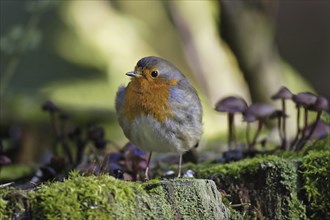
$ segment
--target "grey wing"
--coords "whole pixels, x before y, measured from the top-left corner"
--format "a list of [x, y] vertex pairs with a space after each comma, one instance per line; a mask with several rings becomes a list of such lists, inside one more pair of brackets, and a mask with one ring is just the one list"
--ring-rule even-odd
[[118, 90], [116, 96], [115, 103], [115, 107], [117, 114], [120, 112], [122, 112], [124, 108], [125, 92], [126, 89], [125, 86], [120, 86]]
[[174, 109], [173, 114], [173, 118], [179, 128], [176, 133], [177, 138], [183, 140], [186, 144], [190, 148], [194, 147], [199, 141], [201, 137], [202, 133], [202, 107], [198, 96], [196, 91], [190, 84], [187, 80], [180, 80], [177, 86], [171, 90], [170, 95], [170, 99], [171, 107]]
[[118, 121], [123, 130], [124, 133], [127, 137], [127, 126], [125, 126], [125, 121], [123, 117], [124, 113], [124, 104], [126, 88], [125, 86], [120, 86], [118, 90], [116, 96], [115, 103], [115, 107], [117, 115]]
[[115, 103], [115, 107], [117, 115], [118, 121], [126, 137], [129, 139], [130, 136], [129, 129], [130, 126], [127, 121], [123, 118], [124, 114], [124, 102], [125, 98], [126, 88], [125, 86], [121, 86], [118, 90], [116, 96]]
[[183, 120], [188, 120], [188, 122], [190, 121], [190, 117], [192, 117], [193, 121], [195, 121], [201, 123], [202, 119], [202, 108], [199, 97], [198, 96], [196, 91], [190, 84], [187, 80], [181, 80], [176, 87], [176, 89], [173, 89], [170, 94], [170, 98], [172, 105], [171, 107], [176, 109], [177, 115], [174, 116], [178, 117]]

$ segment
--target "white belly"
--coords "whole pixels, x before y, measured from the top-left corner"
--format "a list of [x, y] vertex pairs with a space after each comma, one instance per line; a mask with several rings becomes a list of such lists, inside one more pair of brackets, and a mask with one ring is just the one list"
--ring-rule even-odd
[[156, 120], [149, 116], [140, 116], [132, 121], [130, 124], [130, 130], [129, 139], [136, 145], [142, 149], [146, 151], [165, 152], [173, 151], [180, 152], [180, 150], [176, 148], [180, 146], [179, 141], [174, 138], [171, 134], [172, 132], [166, 129]]

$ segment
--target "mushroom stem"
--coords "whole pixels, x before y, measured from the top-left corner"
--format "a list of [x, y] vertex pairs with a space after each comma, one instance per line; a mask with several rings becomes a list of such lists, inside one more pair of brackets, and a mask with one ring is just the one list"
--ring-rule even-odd
[[234, 127], [233, 123], [234, 125], [233, 121], [234, 123], [234, 114], [230, 113], [228, 113], [228, 149], [232, 149], [233, 135]]
[[56, 124], [56, 116], [54, 112], [50, 112], [50, 119], [53, 132], [56, 137], [60, 136], [59, 135], [59, 134]]
[[[316, 128], [318, 123], [319, 123], [321, 116], [322, 111], [318, 111], [317, 114], [316, 119], [309, 133], [304, 138], [301, 142], [301, 144], [297, 146], [297, 150], [298, 150], [302, 149], [308, 140], [310, 139], [314, 132]], [[305, 130], [307, 127], [306, 125]]]
[[296, 152], [297, 151], [301, 149], [302, 148], [302, 144], [303, 144], [306, 138], [306, 136], [305, 132], [308, 126], [308, 109], [306, 108], [304, 108], [304, 125], [302, 130], [301, 131], [301, 136], [295, 147]]
[[293, 148], [297, 141], [299, 137], [300, 131], [300, 106], [297, 105], [296, 107], [297, 109], [297, 120], [296, 122], [297, 126], [297, 130], [296, 135], [290, 146], [291, 150], [293, 150]]
[[[306, 107], [304, 110], [304, 130], [308, 125], [308, 110]], [[304, 136], [303, 134], [302, 136]]]
[[65, 140], [66, 132], [66, 120], [61, 120], [60, 123], [60, 131], [58, 131], [58, 137], [57, 137], [59, 142], [62, 146], [63, 153], [64, 151], [66, 155], [68, 157], [68, 161], [71, 166], [73, 163], [73, 157], [71, 152], [69, 146]]
[[262, 128], [263, 123], [262, 122], [261, 120], [258, 120], [258, 125], [257, 130], [254, 137], [252, 142], [250, 146], [250, 150], [254, 149], [254, 147], [256, 143], [258, 137]]
[[233, 115], [232, 130], [232, 137], [234, 144], [235, 149], [239, 148], [238, 147], [237, 145], [236, 130], [234, 118], [234, 115]]
[[279, 135], [282, 142], [281, 145], [282, 149], [284, 149], [284, 145], [285, 147], [284, 142], [283, 134], [281, 133], [282, 123], [282, 117], [278, 117], [277, 121], [278, 125], [277, 123], [278, 127]]
[[55, 137], [55, 141], [53, 145], [53, 153], [54, 151], [55, 155], [59, 155], [59, 151], [57, 147], [58, 141], [60, 136], [59, 132], [57, 128], [56, 117], [55, 112], [50, 112], [50, 118], [52, 130]]
[[251, 144], [250, 139], [249, 132], [250, 134], [250, 123], [247, 123], [246, 132], [246, 139], [247, 145], [249, 148]]
[[[281, 137], [282, 139], [282, 148], [283, 150], [287, 150], [287, 142], [286, 125], [286, 106], [285, 99], [282, 99], [282, 109], [283, 113], [282, 122], [283, 120], [282, 125], [282, 130], [283, 132]], [[279, 127], [279, 132], [281, 132], [281, 130]]]
[[307, 135], [306, 140], [306, 141], [310, 139], [310, 138], [314, 132], [317, 126], [317, 124], [320, 120], [321, 116], [321, 112], [323, 111], [318, 111], [317, 113], [316, 120], [311, 130], [310, 129], [310, 133]]

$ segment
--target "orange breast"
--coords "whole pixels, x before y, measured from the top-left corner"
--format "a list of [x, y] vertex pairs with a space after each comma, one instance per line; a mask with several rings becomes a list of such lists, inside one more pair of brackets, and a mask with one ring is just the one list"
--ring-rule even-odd
[[165, 82], [160, 79], [150, 80], [140, 77], [142, 78], [134, 78], [128, 85], [125, 94], [125, 107], [124, 114], [128, 120], [134, 120], [137, 116], [150, 114], [156, 119], [161, 122], [162, 122], [168, 117], [172, 115], [172, 111], [168, 103], [169, 91], [170, 87], [177, 84], [176, 80]]

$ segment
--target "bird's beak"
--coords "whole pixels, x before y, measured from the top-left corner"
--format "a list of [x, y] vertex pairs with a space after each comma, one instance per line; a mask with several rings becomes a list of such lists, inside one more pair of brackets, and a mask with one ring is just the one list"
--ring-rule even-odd
[[142, 75], [137, 73], [136, 71], [130, 71], [132, 72], [127, 72], [126, 75], [132, 77], [141, 77]]

